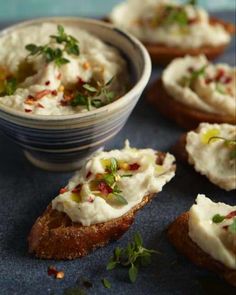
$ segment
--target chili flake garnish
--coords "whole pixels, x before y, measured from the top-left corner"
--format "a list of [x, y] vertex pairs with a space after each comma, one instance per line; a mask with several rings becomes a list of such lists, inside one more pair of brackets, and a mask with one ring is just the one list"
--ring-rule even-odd
[[64, 273], [63, 271], [59, 271], [55, 268], [57, 267], [51, 266], [50, 267], [49, 265], [48, 270], [47, 272], [49, 276], [54, 276], [54, 278], [59, 279], [63, 279], [64, 277]]
[[134, 163], [129, 165], [129, 170], [134, 171], [139, 169], [140, 167], [141, 166], [137, 163]]
[[61, 188], [59, 192], [61, 194], [63, 194], [69, 190], [66, 188]]

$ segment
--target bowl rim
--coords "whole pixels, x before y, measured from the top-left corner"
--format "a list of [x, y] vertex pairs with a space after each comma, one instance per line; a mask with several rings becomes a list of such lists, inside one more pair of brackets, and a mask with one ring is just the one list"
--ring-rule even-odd
[[26, 114], [22, 111], [11, 108], [0, 103], [0, 113], [2, 111], [8, 114], [15, 116], [19, 118], [28, 120], [33, 121], [35, 120], [52, 122], [59, 121], [66, 121], [76, 119], [93, 117], [105, 112], [110, 112], [120, 108], [128, 103], [137, 94], [141, 93], [147, 84], [150, 78], [152, 65], [150, 56], [148, 52], [144, 46], [137, 38], [130, 34], [118, 28], [112, 24], [107, 23], [103, 21], [95, 19], [71, 16], [54, 16], [52, 17], [44, 17], [36, 18], [20, 22], [7, 27], [0, 31], [0, 38], [5, 35], [13, 31], [32, 24], [37, 24], [43, 22], [48, 22], [52, 21], [56, 22], [65, 21], [69, 20], [76, 21], [106, 28], [112, 31], [114, 30], [121, 35], [126, 37], [139, 51], [143, 60], [143, 69], [139, 79], [131, 89], [119, 98], [113, 102], [107, 105], [97, 109], [91, 111], [85, 112], [80, 112], [75, 114], [63, 115], [46, 115]]

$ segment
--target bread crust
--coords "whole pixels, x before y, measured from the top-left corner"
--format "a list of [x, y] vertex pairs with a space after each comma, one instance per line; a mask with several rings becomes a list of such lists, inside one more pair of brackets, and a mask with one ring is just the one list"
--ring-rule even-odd
[[228, 283], [236, 287], [236, 270], [227, 267], [213, 258], [202, 250], [198, 245], [191, 240], [188, 233], [189, 229], [188, 224], [189, 216], [189, 212], [186, 212], [181, 215], [169, 226], [167, 234], [170, 241], [176, 248], [180, 252], [198, 266], [205, 268], [216, 273], [220, 276], [224, 278]]
[[185, 129], [189, 130], [194, 129], [202, 122], [215, 123], [223, 123], [236, 124], [236, 115], [232, 118], [226, 115], [215, 114], [213, 113], [209, 113], [199, 110], [191, 108], [177, 101], [169, 95], [165, 89], [161, 78], [160, 78], [152, 84], [148, 90], [147, 94], [147, 98], [149, 102], [155, 106], [161, 114], [174, 121], [179, 125]]
[[[196, 56], [203, 54], [209, 59], [207, 60], [213, 60], [223, 53], [228, 45], [228, 43], [217, 46], [203, 46], [196, 48], [182, 48], [166, 46], [165, 44], [143, 42], [149, 53], [151, 57], [153, 63], [164, 66], [170, 63], [174, 59], [179, 57], [183, 57], [187, 55]], [[213, 25], [221, 24], [229, 34], [234, 35], [236, 30], [235, 25], [224, 21], [214, 17], [210, 17], [210, 23]], [[105, 17], [102, 21], [111, 22], [109, 18]]]
[[[157, 44], [149, 43], [144, 42], [144, 46], [145, 45], [152, 59], [153, 63], [161, 65], [166, 65], [170, 63], [174, 59], [179, 57], [183, 57], [187, 55], [195, 56], [202, 55], [202, 54], [206, 56], [208, 60], [213, 60], [222, 54], [228, 45], [228, 43], [216, 46], [202, 46], [198, 48], [187, 48], [169, 47], [165, 45], [161, 44]], [[213, 25], [221, 24], [225, 29], [229, 33], [232, 35], [235, 34], [235, 26], [232, 24], [218, 19], [213, 17], [210, 18], [210, 23]]]
[[29, 248], [29, 253], [35, 253], [36, 257], [47, 259], [65, 260], [78, 258], [86, 255], [93, 250], [97, 248], [105, 245], [112, 240], [118, 240], [129, 228], [132, 224], [136, 213], [153, 198], [154, 194], [151, 194], [144, 197], [142, 201], [122, 216], [118, 218], [102, 223], [96, 224], [89, 226], [82, 226], [82, 224], [77, 223], [73, 223], [65, 213], [53, 210], [51, 204], [48, 206], [43, 215], [38, 218], [32, 228], [28, 238]]

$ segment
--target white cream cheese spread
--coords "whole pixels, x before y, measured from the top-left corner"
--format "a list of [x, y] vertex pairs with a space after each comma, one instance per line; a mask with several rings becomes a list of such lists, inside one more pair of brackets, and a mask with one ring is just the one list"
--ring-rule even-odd
[[194, 166], [195, 170], [206, 176], [213, 183], [226, 190], [231, 190], [236, 189], [236, 126], [228, 124], [215, 124], [201, 123], [196, 131], [191, 131], [187, 133], [185, 150], [187, 151], [189, 163]]
[[191, 208], [189, 212], [189, 236], [204, 252], [208, 254], [214, 259], [220, 262], [230, 269], [236, 269], [236, 206], [232, 206], [222, 203], [215, 203], [208, 198], [204, 195], [199, 194], [197, 197], [196, 202]]
[[69, 182], [65, 188], [61, 189], [60, 193], [52, 202], [52, 208], [66, 213], [73, 222], [78, 222], [85, 226], [93, 224], [105, 222], [119, 217], [125, 214], [136, 205], [141, 202], [144, 196], [161, 191], [164, 185], [172, 179], [175, 175], [174, 156], [168, 153], [164, 157], [163, 154], [150, 149], [142, 149], [130, 148], [128, 140], [123, 150], [112, 150], [108, 152], [102, 151], [94, 154]]
[[65, 115], [88, 111], [107, 104], [122, 96], [127, 91], [128, 81], [129, 79], [128, 74], [127, 63], [116, 49], [104, 43], [96, 37], [80, 29], [74, 25], [57, 25], [53, 23], [43, 23], [41, 24], [31, 25], [15, 30], [0, 37], [0, 103], [17, 110], [31, 114], [46, 115]]
[[163, 72], [162, 81], [167, 92], [172, 98], [188, 107], [210, 113], [220, 114], [235, 118], [236, 116], [236, 68], [230, 66], [226, 64], [220, 64], [214, 65], [208, 62], [205, 56], [192, 57], [190, 56], [186, 56], [183, 58], [178, 58], [172, 61]]
[[151, 43], [157, 43], [172, 47], [189, 48], [197, 48], [205, 45], [216, 46], [230, 42], [230, 36], [221, 24], [216, 24], [212, 25], [209, 21], [209, 17], [206, 11], [196, 6], [188, 4], [179, 4], [173, 1], [167, 0], [128, 0], [117, 5], [110, 14], [110, 20], [116, 25], [130, 32], [143, 41]]

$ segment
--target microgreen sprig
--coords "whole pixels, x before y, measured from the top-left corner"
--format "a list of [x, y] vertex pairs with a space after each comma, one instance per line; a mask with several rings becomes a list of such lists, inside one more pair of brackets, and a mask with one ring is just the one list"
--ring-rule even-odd
[[55, 48], [51, 48], [49, 44], [38, 46], [35, 44], [31, 43], [26, 45], [25, 47], [28, 52], [29, 50], [29, 56], [33, 56], [42, 55], [46, 61], [48, 63], [53, 62], [59, 67], [63, 65], [64, 64], [69, 63], [69, 60], [62, 56], [64, 51], [68, 54], [72, 54], [78, 56], [80, 53], [78, 44], [78, 40], [72, 36], [65, 33], [64, 27], [62, 25], [58, 25], [57, 29], [58, 31], [58, 35], [51, 35], [50, 38], [55, 41], [56, 44], [61, 44], [64, 46], [63, 49], [59, 48], [60, 47]]
[[[106, 84], [97, 83], [96, 87], [92, 85], [87, 83], [82, 86], [82, 91], [78, 93], [77, 94], [71, 101], [71, 106], [75, 107], [80, 105], [82, 106], [86, 106], [87, 110], [91, 110], [91, 106], [97, 108], [101, 107], [109, 103], [113, 100], [115, 95], [114, 92], [109, 90], [109, 87], [113, 79], [112, 79], [105, 83]], [[106, 97], [106, 102], [102, 101], [101, 97]]]
[[136, 281], [139, 269], [142, 266], [146, 266], [151, 263], [151, 255], [155, 253], [159, 253], [159, 252], [155, 250], [151, 250], [144, 248], [143, 243], [142, 236], [138, 233], [137, 232], [134, 236], [133, 241], [129, 243], [128, 244], [126, 248], [121, 248], [119, 247], [115, 248], [113, 255], [110, 259], [107, 265], [107, 270], [111, 270], [117, 267], [118, 266], [128, 267], [129, 269], [128, 273], [130, 281], [133, 283]]

